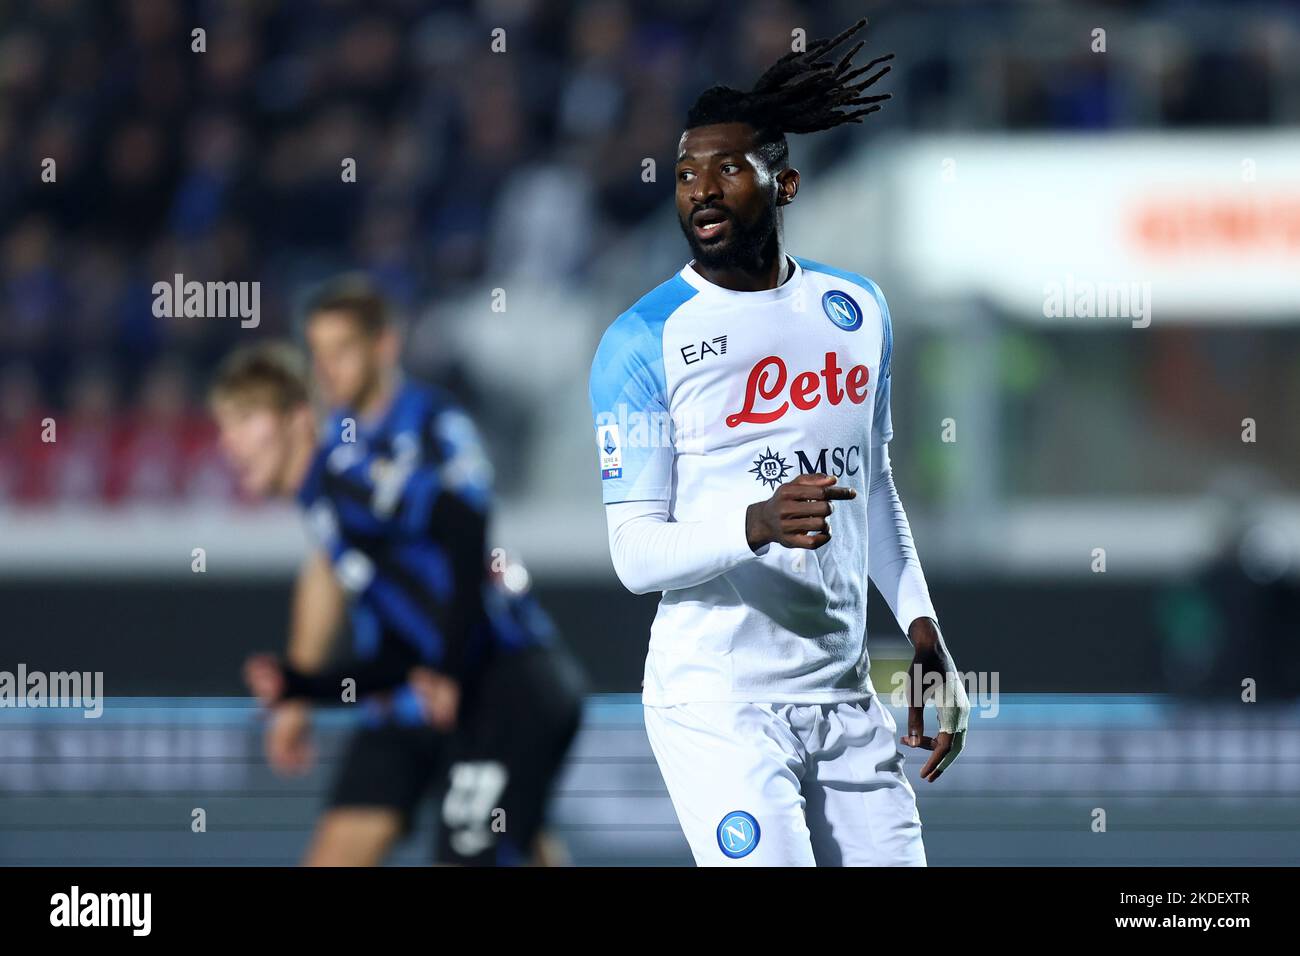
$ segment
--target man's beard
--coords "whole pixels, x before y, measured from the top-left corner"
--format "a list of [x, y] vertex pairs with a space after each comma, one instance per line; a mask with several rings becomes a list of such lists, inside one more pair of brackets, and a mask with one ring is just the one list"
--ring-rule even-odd
[[697, 263], [711, 269], [739, 268], [757, 271], [774, 259], [777, 248], [777, 215], [775, 203], [765, 207], [760, 219], [752, 225], [744, 226], [734, 217], [729, 217], [730, 235], [724, 243], [704, 245], [696, 236], [691, 223], [694, 212], [684, 222], [679, 215], [679, 224], [686, 238]]
[[353, 394], [349, 396], [341, 403], [342, 407], [351, 410], [356, 410], [366, 406], [380, 393], [383, 383], [383, 378], [377, 366], [367, 370], [360, 384]]

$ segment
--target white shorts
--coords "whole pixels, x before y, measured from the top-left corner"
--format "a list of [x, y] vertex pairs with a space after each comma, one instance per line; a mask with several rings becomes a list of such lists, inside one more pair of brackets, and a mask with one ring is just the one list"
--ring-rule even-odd
[[833, 704], [690, 703], [644, 709], [646, 732], [697, 865], [802, 866], [926, 866], [916, 797], [902, 770], [904, 755], [897, 747], [895, 720], [876, 695], [861, 701]]

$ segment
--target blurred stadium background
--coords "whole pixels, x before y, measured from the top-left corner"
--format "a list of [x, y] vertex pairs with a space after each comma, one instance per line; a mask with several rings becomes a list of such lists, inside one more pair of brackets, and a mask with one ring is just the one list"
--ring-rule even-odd
[[[366, 268], [409, 314], [408, 369], [452, 388], [476, 415], [494, 455], [501, 500], [492, 542], [529, 565], [539, 594], [590, 671], [595, 696], [554, 812], [577, 864], [689, 862], [641, 728], [636, 696], [654, 599], [627, 596], [609, 567], [585, 388], [591, 354], [605, 324], [689, 258], [670, 205], [673, 152], [687, 105], [708, 84], [746, 85], [803, 30], [818, 38], [867, 13], [871, 51], [896, 50], [892, 103], [862, 126], [791, 141], [804, 186], [785, 223], [790, 252], [872, 275], [888, 295], [896, 326], [893, 462], [958, 667], [998, 675], [997, 716], [974, 717], [967, 753], [937, 787], [919, 786], [932, 863], [1294, 863], [1300, 856], [1300, 583], [1300, 8], [1290, 3], [908, 3], [499, 0], [495, 2], [42, 2], [0, 7], [0, 669], [102, 671], [110, 704], [97, 722], [63, 711], [0, 710], [0, 863], [292, 863], [304, 845], [347, 714], [322, 719], [323, 763], [308, 779], [279, 781], [262, 764], [256, 712], [242, 694], [238, 667], [247, 652], [283, 646], [289, 584], [305, 542], [295, 513], [242, 502], [217, 460], [201, 397], [212, 364], [235, 344], [295, 332], [296, 306], [312, 283], [343, 269]], [[178, 273], [195, 280], [261, 282], [261, 321], [154, 318], [151, 286]], [[1150, 320], [1050, 316], [1050, 288], [1147, 289]], [[877, 687], [887, 688], [907, 647], [882, 601], [872, 605]], [[192, 808], [208, 809], [209, 833], [190, 833]], [[1108, 834], [1089, 832], [1094, 807], [1108, 810]], [[398, 862], [426, 860], [427, 833]], [[356, 159], [357, 182], [340, 182], [342, 158]], [[206, 29], [206, 53], [191, 53], [192, 28]], [[506, 30], [507, 52], [490, 52], [494, 28]], [[1241, 703], [1244, 680], [1257, 682], [1258, 703]], [[44, 159], [56, 160], [57, 183], [41, 182]], [[41, 441], [44, 418], [57, 421], [57, 442]]]

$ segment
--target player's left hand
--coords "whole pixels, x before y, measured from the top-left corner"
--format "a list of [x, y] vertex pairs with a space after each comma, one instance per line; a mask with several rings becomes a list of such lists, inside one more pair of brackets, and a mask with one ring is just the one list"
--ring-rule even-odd
[[279, 659], [273, 654], [263, 653], [250, 656], [244, 666], [244, 680], [254, 696], [264, 707], [269, 707], [280, 701], [285, 691], [285, 679], [283, 669]]
[[[936, 623], [929, 618], [919, 618], [910, 626], [908, 636], [914, 647], [914, 658], [907, 674], [908, 718], [908, 735], [899, 739], [905, 746], [932, 751], [931, 756], [920, 771], [921, 779], [934, 783], [959, 755], [964, 747], [970, 707], [964, 685], [949, 656]], [[924, 695], [926, 688], [933, 685], [940, 719], [939, 733], [933, 739], [924, 734]], [[921, 687], [915, 686], [916, 676], [920, 675]]]

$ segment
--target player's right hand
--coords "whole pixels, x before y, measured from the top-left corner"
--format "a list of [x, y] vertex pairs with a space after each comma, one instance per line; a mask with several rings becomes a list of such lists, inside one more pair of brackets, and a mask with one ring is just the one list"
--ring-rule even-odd
[[410, 671], [409, 682], [417, 697], [426, 721], [440, 731], [447, 732], [455, 727], [460, 702], [460, 687], [456, 681], [446, 675], [427, 667], [417, 666]]
[[310, 770], [315, 760], [315, 752], [311, 740], [310, 705], [300, 701], [289, 701], [276, 706], [271, 712], [266, 730], [264, 742], [268, 762], [274, 771], [284, 776], [296, 776], [304, 774]]
[[747, 513], [746, 532], [749, 545], [755, 551], [769, 543], [777, 543], [790, 548], [818, 549], [830, 541], [831, 531], [827, 520], [833, 511], [831, 501], [856, 498], [856, 489], [836, 486], [836, 477], [822, 474], [806, 474], [778, 487], [768, 500], [750, 505]]

